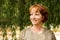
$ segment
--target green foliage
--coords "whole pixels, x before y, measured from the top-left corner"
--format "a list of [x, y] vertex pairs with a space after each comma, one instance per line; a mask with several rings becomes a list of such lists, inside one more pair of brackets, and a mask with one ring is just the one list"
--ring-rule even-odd
[[48, 21], [47, 20], [46, 24], [48, 27], [49, 29], [50, 27], [49, 28], [50, 24], [56, 25], [56, 26], [60, 24], [60, 20], [59, 22], [60, 18], [60, 0], [0, 0], [0, 25], [5, 25], [3, 26], [8, 25], [14, 25], [12, 24], [16, 25], [20, 25], [22, 30], [24, 27], [25, 26], [32, 24], [31, 23], [29, 19], [29, 8], [31, 5], [39, 3], [46, 6], [48, 10], [49, 14]]

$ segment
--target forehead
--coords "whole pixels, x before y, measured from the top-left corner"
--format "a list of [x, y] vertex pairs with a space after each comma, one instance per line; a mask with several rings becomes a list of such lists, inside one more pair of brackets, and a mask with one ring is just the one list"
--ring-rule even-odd
[[34, 7], [34, 8], [31, 9], [30, 13], [33, 12], [37, 13], [38, 11], [39, 13], [39, 9]]

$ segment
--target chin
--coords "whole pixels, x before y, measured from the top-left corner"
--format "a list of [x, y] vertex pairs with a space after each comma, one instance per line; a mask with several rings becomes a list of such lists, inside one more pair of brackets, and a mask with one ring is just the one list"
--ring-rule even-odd
[[36, 25], [38, 23], [33, 23], [31, 24]]

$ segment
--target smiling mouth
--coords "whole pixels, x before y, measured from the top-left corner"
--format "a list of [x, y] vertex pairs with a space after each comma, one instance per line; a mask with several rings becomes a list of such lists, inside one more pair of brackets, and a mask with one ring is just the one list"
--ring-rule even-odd
[[36, 22], [38, 20], [32, 20], [32, 22]]

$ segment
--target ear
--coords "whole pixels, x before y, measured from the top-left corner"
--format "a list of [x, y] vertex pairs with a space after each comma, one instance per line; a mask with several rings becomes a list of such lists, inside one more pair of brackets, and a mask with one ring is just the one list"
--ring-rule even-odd
[[44, 22], [44, 16], [42, 16], [42, 22]]

